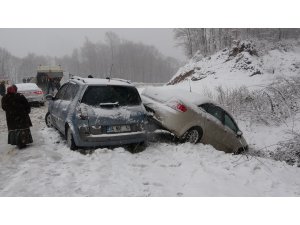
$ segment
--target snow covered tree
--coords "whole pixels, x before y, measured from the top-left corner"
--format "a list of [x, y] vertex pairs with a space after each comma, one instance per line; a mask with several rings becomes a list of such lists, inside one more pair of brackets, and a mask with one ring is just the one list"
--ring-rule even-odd
[[271, 42], [276, 42], [280, 41], [284, 39], [298, 39], [300, 36], [300, 29], [284, 28], [222, 28], [175, 28], [174, 31], [174, 37], [177, 41], [178, 45], [183, 47], [186, 55], [190, 58], [198, 51], [204, 56], [213, 54], [217, 51], [226, 47], [231, 47], [233, 40], [239, 39], [240, 40], [250, 39], [267, 40]]

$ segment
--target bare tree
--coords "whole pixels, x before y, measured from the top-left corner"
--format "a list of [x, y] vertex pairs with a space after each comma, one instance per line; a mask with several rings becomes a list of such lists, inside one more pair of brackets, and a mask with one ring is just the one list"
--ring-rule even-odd
[[174, 30], [174, 37], [178, 45], [183, 47], [186, 55], [190, 58], [198, 51], [203, 55], [210, 55], [219, 50], [225, 47], [230, 47], [235, 39], [239, 39], [241, 40], [246, 39], [250, 39], [267, 40], [273, 42], [282, 41], [280, 40], [294, 38], [296, 39], [300, 37], [300, 29], [284, 28], [278, 28], [274, 29], [270, 28], [265, 28], [261, 29], [255, 28], [178, 28]]

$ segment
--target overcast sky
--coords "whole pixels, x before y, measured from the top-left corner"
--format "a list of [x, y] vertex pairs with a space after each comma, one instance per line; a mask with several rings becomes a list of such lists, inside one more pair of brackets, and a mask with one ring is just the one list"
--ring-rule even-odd
[[78, 48], [82, 46], [86, 37], [93, 42], [104, 41], [104, 36], [106, 32], [111, 31], [117, 34], [122, 39], [130, 40], [136, 42], [141, 42], [145, 44], [155, 46], [162, 54], [182, 60], [186, 59], [181, 48], [176, 46], [176, 44], [173, 38], [173, 33], [172, 29], [168, 29], [162, 28], [158, 29], [150, 28], [140, 28], [132, 29], [134, 28], [110, 29], [104, 28], [102, 29], [98, 28], [90, 29], [86, 28], [82, 29], [67, 29], [63, 28], [57, 29], [45, 28], [41, 29], [25, 28], [21, 29], [17, 28], [11, 29], [0, 28], [0, 46], [6, 49], [14, 55], [21, 57], [23, 57], [29, 53], [34, 53], [39, 55], [62, 56], [66, 54], [70, 54], [74, 48]]

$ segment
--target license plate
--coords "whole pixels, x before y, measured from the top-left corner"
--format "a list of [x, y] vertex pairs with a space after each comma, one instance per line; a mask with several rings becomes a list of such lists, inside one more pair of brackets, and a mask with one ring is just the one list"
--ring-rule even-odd
[[129, 125], [119, 125], [117, 126], [108, 126], [107, 129], [107, 133], [116, 133], [127, 132], [131, 131], [131, 129]]

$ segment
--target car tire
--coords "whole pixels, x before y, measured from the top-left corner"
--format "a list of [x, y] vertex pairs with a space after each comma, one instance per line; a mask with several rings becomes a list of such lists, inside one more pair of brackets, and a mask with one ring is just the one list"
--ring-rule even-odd
[[190, 129], [184, 134], [183, 138], [185, 142], [188, 142], [194, 144], [198, 143], [201, 140], [203, 133], [202, 129], [197, 127], [194, 127]]
[[45, 116], [45, 122], [48, 128], [49, 127], [53, 127], [52, 122], [51, 114], [48, 112], [47, 113]]
[[77, 150], [77, 147], [74, 141], [73, 135], [71, 130], [68, 126], [66, 129], [66, 134], [67, 146], [72, 150]]

